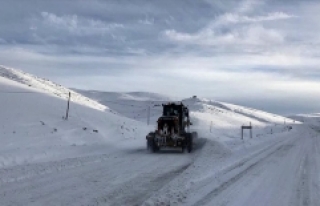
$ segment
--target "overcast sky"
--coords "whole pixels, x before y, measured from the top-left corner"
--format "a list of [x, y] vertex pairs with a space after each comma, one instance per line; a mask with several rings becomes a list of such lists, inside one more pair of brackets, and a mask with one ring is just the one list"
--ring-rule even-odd
[[185, 97], [195, 95], [249, 106], [281, 114], [320, 112], [320, 11], [320, 1], [314, 0], [150, 0], [0, 0], [0, 64], [23, 70], [73, 88], [113, 91], [147, 91]]

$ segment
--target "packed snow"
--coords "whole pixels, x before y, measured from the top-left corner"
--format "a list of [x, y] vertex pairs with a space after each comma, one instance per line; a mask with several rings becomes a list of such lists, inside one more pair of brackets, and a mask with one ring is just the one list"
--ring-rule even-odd
[[[0, 70], [0, 101], [1, 105], [0, 128], [0, 205], [161, 205], [224, 205], [237, 206], [246, 205], [250, 206], [261, 205], [319, 205], [320, 158], [319, 123], [317, 114], [309, 115], [299, 115], [288, 118], [262, 111], [218, 101], [193, 97], [179, 100], [190, 107], [191, 112], [192, 130], [198, 132], [199, 138], [192, 153], [183, 153], [179, 150], [162, 150], [154, 155], [147, 150], [145, 137], [148, 132], [155, 129], [156, 120], [161, 114], [161, 104], [179, 99], [159, 94], [140, 92], [125, 93], [71, 90], [50, 81], [13, 69], [2, 66]], [[249, 135], [249, 131], [245, 131], [242, 140], [240, 126], [253, 125], [253, 139]], [[66, 120], [67, 97], [68, 92], [72, 93], [69, 116]]]

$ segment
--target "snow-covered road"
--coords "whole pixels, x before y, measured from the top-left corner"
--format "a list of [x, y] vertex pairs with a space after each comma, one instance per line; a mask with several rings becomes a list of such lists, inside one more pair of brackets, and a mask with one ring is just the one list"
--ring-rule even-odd
[[[129, 158], [120, 154], [118, 155], [104, 155], [91, 158], [76, 158], [72, 160], [66, 161], [66, 166], [63, 161], [50, 164], [40, 165], [21, 166], [5, 171], [0, 171], [10, 178], [1, 181], [9, 181], [6, 183], [1, 183], [0, 194], [1, 192], [1, 205], [92, 205], [96, 205], [103, 202], [112, 205], [134, 205], [140, 203], [150, 194], [158, 189], [175, 176], [181, 170], [188, 166], [189, 161], [181, 156], [179, 157], [179, 161], [174, 156], [170, 158], [177, 162], [174, 168], [165, 164], [165, 161], [158, 161], [162, 157], [153, 158], [146, 155], [145, 158], [137, 158], [132, 153]], [[112, 159], [112, 161], [107, 160]]]
[[267, 142], [250, 146], [246, 149], [236, 149], [232, 152], [215, 142], [208, 141], [204, 147], [191, 154], [176, 152], [164, 152], [157, 154], [148, 154], [143, 147], [125, 150], [118, 150], [114, 148], [106, 148], [106, 154], [93, 156], [66, 159], [59, 161], [16, 166], [0, 170], [0, 205], [142, 205], [226, 205], [230, 206], [251, 205], [274, 206], [279, 205], [319, 205], [320, 201], [319, 193], [320, 163], [320, 137], [318, 132], [304, 125], [299, 125], [291, 132], [285, 133]]
[[[238, 206], [242, 205], [251, 206], [257, 205], [262, 206], [274, 206], [295, 205], [299, 206], [316, 205], [320, 205], [320, 190], [319, 186], [320, 174], [320, 135], [306, 126], [298, 126], [297, 131], [288, 135], [257, 150], [250, 152], [251, 156], [244, 158], [238, 155], [239, 161], [235, 161], [234, 165], [225, 168], [221, 171], [206, 179], [205, 183], [200, 184], [192, 189], [186, 201], [187, 205], [219, 205]], [[237, 156], [236, 153], [231, 156]]]
[[158, 154], [151, 154], [146, 151], [146, 148], [128, 149], [127, 151], [111, 148], [106, 148], [106, 154], [93, 156], [66, 159], [60, 161], [23, 165], [13, 167], [0, 170], [0, 205], [102, 205], [138, 205], [178, 175], [190, 165], [197, 153], [191, 154], [186, 153], [182, 154], [177, 151], [164, 151]]

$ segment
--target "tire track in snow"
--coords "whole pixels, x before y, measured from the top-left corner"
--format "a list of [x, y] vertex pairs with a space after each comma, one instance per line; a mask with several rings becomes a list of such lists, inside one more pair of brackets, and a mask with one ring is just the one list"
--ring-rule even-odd
[[3, 181], [0, 188], [0, 205], [55, 205], [59, 204], [66, 205], [98, 205], [102, 204], [111, 205], [125, 205], [140, 204], [151, 195], [186, 169], [192, 162], [193, 156], [185, 155], [168, 155], [164, 158], [158, 155], [148, 155], [132, 154], [129, 156], [125, 153], [121, 152], [110, 155], [95, 156], [79, 158], [73, 158], [61, 161], [41, 163], [25, 166], [9, 168], [7, 171], [1, 171], [8, 176], [2, 175]]
[[299, 182], [297, 190], [297, 200], [296, 202], [298, 206], [308, 206], [310, 203], [310, 199], [309, 183], [309, 159], [307, 154], [306, 158], [305, 156], [303, 162], [301, 169], [300, 170], [300, 175]]
[[100, 155], [94, 155], [82, 157], [78, 157], [65, 159], [59, 161], [55, 161], [42, 163], [37, 163], [22, 165], [15, 166], [7, 168], [0, 169], [0, 185], [5, 183], [16, 182], [36, 176], [53, 173], [84, 166], [89, 164], [107, 161], [111, 158], [113, 158], [113, 156], [109, 154], [102, 154]]
[[[290, 149], [287, 145], [280, 145], [279, 147], [279, 142], [275, 143], [277, 144], [272, 145], [261, 151], [257, 154], [255, 154], [251, 156], [252, 158], [247, 159], [228, 169], [224, 175], [226, 175], [232, 171], [236, 169], [241, 169], [241, 172], [237, 173], [237, 174], [221, 184], [203, 197], [202, 199], [193, 204], [194, 206], [201, 205], [205, 205], [207, 204], [216, 197], [240, 180], [246, 175], [248, 174], [248, 172], [253, 170], [259, 165], [272, 156], [280, 152], [284, 149], [287, 151]], [[249, 162], [252, 161], [249, 165], [245, 166], [244, 165]], [[244, 167], [243, 169], [240, 167]]]
[[[319, 205], [319, 190], [320, 192], [319, 183], [319, 162], [318, 158], [320, 154], [319, 151], [319, 146], [320, 140], [318, 135], [307, 138], [311, 141], [306, 142], [307, 147], [304, 149], [305, 153], [303, 154], [302, 161], [298, 169], [296, 195], [295, 199], [293, 201], [294, 205], [298, 206]], [[319, 131], [312, 128], [314, 131], [319, 132]]]
[[[106, 196], [94, 200], [94, 202], [101, 203], [101, 202], [108, 203], [108, 205], [125, 205], [136, 206], [140, 205], [147, 199], [155, 192], [157, 191], [165, 185], [170, 181], [187, 169], [191, 163], [188, 164], [167, 173], [162, 174], [156, 177], [152, 177], [152, 175], [145, 174], [141, 175], [141, 177], [133, 179], [132, 181], [126, 182], [124, 184], [116, 186], [116, 189], [111, 193]], [[141, 178], [148, 179], [150, 181], [141, 181]], [[122, 198], [124, 194], [126, 194], [126, 198]], [[131, 192], [134, 191], [134, 193]]]
[[[238, 169], [242, 167], [248, 163], [249, 162], [267, 152], [267, 151], [274, 150], [274, 148], [282, 144], [285, 140], [281, 139], [280, 141], [277, 141], [270, 144], [260, 149], [250, 153], [246, 156], [239, 160], [240, 159], [236, 159], [236, 162], [230, 164], [220, 171], [219, 170], [215, 176], [223, 176], [233, 172], [233, 171]], [[200, 185], [203, 187], [210, 187], [211, 181], [209, 180]]]
[[[277, 141], [267, 145], [261, 148], [249, 153], [246, 157], [240, 159], [241, 161], [240, 163], [238, 157], [236, 162], [232, 163], [225, 167], [224, 163], [224, 159], [230, 157], [229, 150], [223, 145], [218, 142], [212, 141], [207, 140], [204, 149], [196, 157], [194, 163], [178, 177], [160, 190], [158, 195], [155, 195], [147, 200], [143, 205], [180, 205], [180, 204], [184, 205], [190, 201], [190, 193], [194, 193], [192, 191], [198, 192], [203, 190], [203, 188], [212, 188], [210, 181], [212, 179], [212, 181], [216, 181], [216, 178], [209, 177], [210, 180], [204, 176], [201, 171], [205, 171], [212, 167], [214, 163], [212, 160], [218, 160], [218, 164], [216, 168], [217, 174], [223, 176], [227, 173], [233, 173], [232, 171], [240, 168], [248, 162], [257, 156], [266, 151], [272, 149], [276, 146], [280, 144], [285, 140], [283, 139]], [[197, 196], [191, 200], [193, 202], [197, 200]], [[220, 170], [221, 164], [223, 165], [223, 170]], [[194, 178], [196, 183], [194, 185]]]

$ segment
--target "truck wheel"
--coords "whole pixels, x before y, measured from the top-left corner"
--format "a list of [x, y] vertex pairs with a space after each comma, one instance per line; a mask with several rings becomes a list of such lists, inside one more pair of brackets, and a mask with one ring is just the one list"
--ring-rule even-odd
[[198, 136], [197, 132], [192, 132], [192, 135], [193, 139], [198, 138]]
[[147, 150], [152, 151], [153, 143], [152, 144], [153, 140], [152, 139], [148, 139], [147, 142]]
[[149, 133], [147, 140], [147, 150], [148, 150], [154, 153], [158, 151], [159, 149], [159, 148], [155, 142], [154, 141], [155, 137], [155, 133], [151, 132], [152, 133]]
[[184, 153], [185, 149], [185, 145], [182, 145], [181, 148], [181, 152]]
[[187, 141], [187, 149], [188, 153], [192, 153], [191, 152], [193, 149], [193, 138], [191, 134], [188, 134], [186, 141]]
[[158, 146], [154, 141], [154, 139], [150, 140], [151, 144], [150, 145], [151, 151], [154, 153], [158, 151], [159, 151], [159, 147]]

